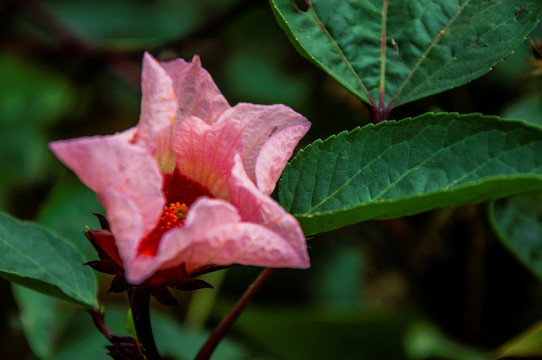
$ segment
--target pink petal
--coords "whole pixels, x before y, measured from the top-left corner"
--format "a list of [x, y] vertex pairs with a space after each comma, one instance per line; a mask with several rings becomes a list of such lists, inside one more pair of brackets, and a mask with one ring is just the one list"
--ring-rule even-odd
[[228, 180], [230, 176], [234, 155], [241, 151], [239, 124], [223, 122], [208, 125], [197, 117], [191, 117], [180, 123], [175, 141], [175, 151], [177, 155], [177, 167], [181, 173], [207, 187], [215, 197], [227, 200], [229, 196], [229, 189]]
[[50, 148], [63, 163], [75, 172], [82, 182], [98, 194], [98, 198], [104, 206], [122, 259], [126, 261], [134, 257], [140, 238], [154, 228], [161, 213], [165, 201], [162, 194], [162, 176], [153, 157], [143, 148], [125, 141], [130, 131], [124, 133], [110, 136], [96, 136], [49, 143]]
[[144, 281], [159, 269], [165, 269], [184, 263], [189, 273], [209, 264], [222, 265], [238, 264], [271, 267], [292, 267], [305, 268], [309, 266], [308, 261], [297, 249], [293, 247], [280, 235], [261, 225], [252, 223], [242, 222], [235, 208], [225, 201], [203, 197], [197, 200], [190, 209], [184, 227], [170, 230], [162, 239], [156, 257], [137, 256], [130, 264], [125, 264], [126, 276], [128, 281], [134, 285]]
[[[275, 184], [297, 144], [310, 127], [310, 122], [287, 106], [281, 105], [257, 105], [245, 103], [241, 103], [223, 113], [219, 119], [219, 123], [232, 124], [238, 124], [239, 138], [242, 148], [241, 156], [245, 168], [248, 175], [264, 193], [269, 194], [273, 191]], [[267, 142], [272, 142], [266, 146]]]
[[308, 131], [309, 127], [304, 124], [287, 127], [274, 133], [262, 146], [259, 154], [256, 159], [255, 168], [255, 172], [256, 184], [258, 188], [262, 193], [270, 195], [273, 191], [278, 181], [287, 162], [290, 158], [299, 141]]
[[276, 233], [258, 224], [239, 222], [241, 223], [218, 226], [210, 229], [196, 238], [191, 239], [191, 246], [179, 254], [179, 259], [185, 259], [188, 273], [194, 271], [201, 267], [209, 264], [224, 265], [238, 264], [267, 267], [280, 267], [307, 268], [304, 259], [299, 258], [299, 253], [286, 242]]
[[240, 104], [224, 112], [216, 123], [208, 125], [197, 117], [188, 118], [179, 124], [174, 146], [177, 157], [177, 166], [182, 173], [208, 187], [215, 197], [227, 200], [229, 196], [229, 188], [228, 181], [235, 154], [242, 154], [243, 162], [252, 180], [257, 183], [263, 193], [270, 194], [273, 190], [276, 182], [299, 140], [306, 132], [310, 126], [309, 122], [303, 117], [284, 105], [267, 106], [248, 104]]
[[202, 67], [198, 56], [194, 56], [192, 62], [187, 62], [182, 59], [178, 59], [160, 64], [165, 69], [172, 80], [178, 102], [178, 119], [183, 120], [191, 116], [196, 116], [208, 124], [215, 122], [218, 117], [222, 112], [230, 107], [228, 103], [214, 82], [210, 74]]
[[[145, 147], [150, 153], [154, 153], [157, 149], [157, 134], [165, 132], [171, 132], [177, 111], [177, 102], [172, 80], [167, 72], [149, 53], [145, 53], [143, 60], [142, 82], [141, 80], [142, 91], [141, 111], [137, 134], [135, 139], [136, 143]], [[164, 152], [164, 148], [160, 151]]]
[[[242, 222], [238, 212], [232, 205], [221, 200], [202, 198], [191, 208], [184, 229], [187, 238], [180, 240], [176, 239], [178, 244], [176, 261], [185, 263], [189, 273], [203, 266], [211, 264], [221, 265], [240, 264], [260, 266], [287, 266], [292, 263], [288, 260], [297, 255], [290, 246], [285, 246], [284, 240], [275, 233], [259, 225]], [[164, 243], [164, 252], [175, 247]], [[171, 239], [174, 240], [175, 234], [171, 234]]]
[[236, 156], [230, 180], [230, 201], [238, 210], [241, 216], [242, 221], [258, 224], [274, 232], [281, 239], [283, 247], [293, 249], [296, 255], [284, 260], [281, 266], [304, 268], [311, 267], [307, 250], [306, 240], [297, 220], [285, 211], [281, 206], [268, 196], [259, 191], [254, 184], [248, 177], [243, 167], [240, 157]]
[[236, 209], [230, 204], [224, 201], [205, 197], [201, 197], [193, 203], [189, 210], [184, 226], [179, 228], [173, 229], [164, 234], [160, 242], [157, 253], [155, 257], [139, 256], [135, 258], [132, 262], [125, 264], [126, 277], [130, 283], [137, 284], [143, 282], [155, 272], [161, 268], [168, 268], [176, 266], [184, 262], [191, 261], [190, 258], [195, 249], [192, 247], [193, 243], [199, 239], [210, 229], [228, 224], [235, 224], [239, 223], [240, 219]]

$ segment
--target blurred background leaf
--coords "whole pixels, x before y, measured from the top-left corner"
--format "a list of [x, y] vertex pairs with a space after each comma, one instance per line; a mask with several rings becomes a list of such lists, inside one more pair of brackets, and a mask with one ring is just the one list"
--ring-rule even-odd
[[531, 195], [498, 200], [491, 204], [491, 219], [494, 227], [501, 240], [510, 250], [522, 262], [541, 278], [542, 276], [542, 195], [538, 194], [531, 194]]
[[534, 358], [538, 358], [542, 356], [542, 322], [537, 322], [537, 323], [511, 339], [499, 347], [495, 352], [497, 358], [512, 358], [517, 357]]
[[100, 0], [90, 2], [82, 0], [77, 1], [57, 0], [48, 1], [47, 6], [60, 20], [69, 27], [73, 34], [95, 45], [104, 47], [128, 49], [142, 49], [159, 45], [177, 39], [186, 35], [211, 19], [230, 9], [238, 1], [234, 0], [225, 0], [218, 2], [210, 0], [191, 1], [187, 0], [164, 0], [155, 2], [140, 0], [118, 0], [114, 1]]
[[46, 150], [47, 138], [44, 130], [58, 118], [66, 113], [74, 100], [65, 79], [48, 71], [38, 64], [14, 55], [2, 54], [0, 58], [0, 124], [0, 158], [2, 159], [0, 175], [0, 208], [11, 210], [9, 204], [10, 188], [42, 180], [54, 157]]
[[92, 228], [98, 228], [98, 221], [93, 214], [97, 213], [105, 215], [103, 208], [96, 198], [96, 194], [79, 182], [72, 178], [68, 180], [60, 181], [51, 189], [51, 191], [43, 202], [38, 214], [38, 222], [42, 225], [54, 230], [58, 234], [71, 243], [84, 255], [87, 261], [96, 260], [97, 255], [95, 250], [83, 234], [86, 230], [85, 226]]
[[[524, 264], [538, 276], [542, 278], [542, 195], [538, 193], [497, 200], [490, 203], [489, 208], [490, 217], [493, 227], [504, 245]], [[533, 125], [542, 125], [542, 93], [540, 90], [509, 106], [504, 113], [506, 117], [523, 119]]]
[[531, 124], [542, 126], [542, 89], [513, 104], [507, 108], [503, 115], [504, 117], [508, 118], [517, 119], [521, 119], [525, 120]]
[[[153, 332], [158, 346], [163, 357], [181, 360], [193, 359], [200, 347], [207, 338], [208, 333], [204, 331], [191, 329], [181, 326], [177, 321], [166, 314], [156, 311], [152, 315]], [[104, 348], [108, 343], [104, 336], [98, 332], [88, 320], [88, 314], [78, 313], [73, 317], [63, 333], [60, 344], [57, 348], [54, 359], [83, 359], [87, 360], [104, 359], [109, 359]], [[125, 336], [124, 324], [127, 314], [127, 309], [116, 306], [105, 306], [105, 320], [109, 328], [117, 335]], [[231, 360], [245, 358], [245, 352], [243, 347], [228, 339], [217, 348], [214, 359]]]
[[346, 313], [328, 312], [324, 310], [300, 309], [294, 311], [289, 309], [268, 307], [260, 308], [253, 306], [245, 312], [233, 328], [264, 348], [271, 358], [282, 359], [328, 359], [332, 358], [351, 359], [369, 358], [374, 360], [383, 359], [407, 359], [403, 349], [403, 340], [408, 322], [404, 312], [386, 313], [382, 314], [374, 312]]
[[408, 329], [405, 338], [405, 348], [411, 359], [451, 359], [474, 360], [486, 360], [493, 359], [491, 355], [463, 344], [453, 341], [441, 333], [438, 329], [431, 325], [420, 321], [412, 323]]
[[54, 298], [34, 291], [18, 285], [12, 284], [12, 289], [15, 300], [19, 309], [19, 314], [21, 325], [27, 340], [34, 354], [41, 359], [51, 359], [55, 357], [57, 347], [66, 324], [75, 312], [75, 308], [68, 306], [64, 303]]

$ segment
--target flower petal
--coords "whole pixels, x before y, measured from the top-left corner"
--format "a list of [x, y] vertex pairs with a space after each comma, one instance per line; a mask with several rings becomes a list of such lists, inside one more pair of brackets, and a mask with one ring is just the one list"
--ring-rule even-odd
[[177, 157], [177, 169], [183, 174], [207, 187], [215, 197], [227, 200], [229, 196], [229, 189], [228, 180], [230, 176], [234, 154], [241, 152], [241, 144], [238, 140], [240, 135], [239, 124], [222, 122], [209, 125], [197, 117], [191, 117], [179, 124], [174, 146]]
[[192, 246], [197, 239], [201, 239], [204, 233], [210, 229], [228, 224], [235, 224], [239, 223], [240, 219], [236, 209], [230, 204], [221, 200], [205, 197], [201, 197], [193, 203], [189, 210], [184, 226], [173, 229], [164, 234], [161, 240], [155, 257], [150, 257], [142, 255], [135, 258], [129, 263], [125, 263], [125, 268], [127, 280], [134, 285], [144, 281], [153, 274], [156, 270], [174, 267], [189, 260], [195, 250]]
[[266, 195], [273, 191], [276, 182], [299, 140], [311, 125], [305, 118], [284, 105], [273, 105], [269, 106], [248, 104], [240, 104], [223, 112], [218, 121], [210, 125], [196, 117], [190, 117], [179, 124], [174, 145], [177, 156], [177, 167], [182, 173], [208, 187], [215, 197], [227, 200], [229, 196], [229, 188], [228, 181], [235, 154], [241, 154], [244, 165], [250, 177]]
[[215, 122], [218, 117], [222, 112], [230, 107], [227, 101], [214, 82], [210, 74], [202, 67], [198, 56], [194, 56], [191, 62], [187, 62], [182, 59], [178, 59], [167, 62], [161, 63], [162, 67], [166, 70], [173, 83], [178, 102], [178, 119], [183, 120], [191, 116], [197, 116], [208, 124]]
[[281, 206], [268, 196], [260, 192], [248, 177], [243, 167], [240, 157], [236, 155], [230, 181], [230, 200], [233, 205], [237, 207], [243, 222], [249, 222], [258, 224], [270, 230], [275, 233], [280, 237], [284, 247], [290, 247], [295, 250], [295, 255], [288, 259], [289, 263], [284, 259], [285, 263], [280, 266], [306, 268], [310, 267], [309, 259], [305, 237], [298, 223], [295, 218], [286, 212]]
[[[310, 122], [287, 106], [283, 105], [257, 105], [245, 103], [240, 103], [222, 114], [219, 120], [220, 123], [229, 124], [237, 124], [242, 151], [241, 155], [244, 166], [248, 175], [264, 193], [269, 194], [273, 191], [274, 186], [298, 142], [310, 127]], [[265, 146], [270, 140], [271, 144]]]
[[263, 226], [251, 223], [240, 222], [234, 224], [230, 224], [214, 227], [197, 237], [191, 239], [191, 246], [180, 253], [178, 258], [185, 259], [187, 271], [192, 272], [203, 266], [210, 264], [223, 265], [240, 264], [267, 267], [281, 267], [304, 268], [308, 267], [304, 259], [300, 258], [299, 253], [278, 234]]
[[159, 269], [168, 269], [184, 263], [189, 274], [208, 264], [220, 265], [238, 264], [271, 267], [284, 267], [305, 268], [309, 267], [308, 259], [280, 235], [273, 231], [261, 225], [252, 223], [242, 222], [235, 208], [225, 201], [203, 197], [196, 201], [190, 209], [185, 225], [180, 228], [170, 230], [162, 239], [156, 257], [137, 256], [131, 263], [125, 265], [127, 281], [133, 284], [138, 284], [144, 281]]
[[258, 189], [265, 194], [270, 195], [273, 191], [286, 165], [299, 141], [308, 131], [309, 127], [304, 124], [287, 127], [274, 133], [263, 145], [256, 159], [255, 166], [255, 178]]
[[145, 53], [143, 60], [142, 80], [141, 81], [142, 91], [141, 112], [135, 142], [140, 145], [145, 147], [149, 152], [154, 153], [157, 149], [157, 135], [172, 128], [177, 112], [177, 101], [171, 78], [165, 69], [149, 53]]
[[126, 141], [126, 133], [109, 136], [96, 136], [63, 141], [57, 141], [49, 144], [50, 148], [63, 163], [75, 172], [82, 182], [98, 194], [98, 198], [104, 206], [113, 233], [115, 237], [120, 256], [125, 262], [135, 255], [139, 239], [153, 229], [160, 215], [165, 202], [162, 192], [162, 176], [153, 157], [143, 148]]

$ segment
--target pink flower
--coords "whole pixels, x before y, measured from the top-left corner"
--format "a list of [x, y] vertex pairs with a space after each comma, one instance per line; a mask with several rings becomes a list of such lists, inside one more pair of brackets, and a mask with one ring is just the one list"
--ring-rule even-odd
[[106, 211], [114, 245], [99, 244], [111, 259], [123, 267], [126, 280], [131, 284], [139, 284], [149, 279], [156, 273], [183, 266], [188, 275], [211, 265], [243, 264], [270, 267], [306, 268], [310, 266], [305, 238], [297, 221], [269, 196], [300, 138], [308, 131], [310, 124], [305, 118], [284, 105], [258, 105], [241, 103], [231, 108], [196, 55], [190, 63], [181, 59], [160, 63], [146, 53], [143, 60], [141, 115], [137, 126], [113, 135], [87, 137], [50, 143], [50, 147], [57, 157], [77, 174], [81, 181], [96, 192]]

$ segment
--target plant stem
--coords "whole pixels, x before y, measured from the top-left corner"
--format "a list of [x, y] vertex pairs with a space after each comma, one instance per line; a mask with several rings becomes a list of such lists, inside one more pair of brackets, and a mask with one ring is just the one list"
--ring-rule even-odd
[[225, 336], [250, 300], [257, 291], [272, 274], [276, 270], [273, 268], [268, 268], [263, 270], [256, 280], [252, 283], [227, 316], [222, 321], [210, 336], [200, 350], [195, 359], [198, 360], [208, 360], [220, 342]]
[[151, 360], [160, 360], [161, 358], [156, 347], [151, 327], [149, 306], [150, 302], [150, 292], [143, 289], [132, 288], [128, 290], [128, 293], [133, 320], [138, 341], [141, 345], [142, 351], [146, 359]]
[[100, 309], [100, 308], [97, 307], [90, 311], [89, 312], [97, 329], [110, 341], [113, 339], [113, 334], [109, 328], [106, 325], [104, 321], [104, 316]]

